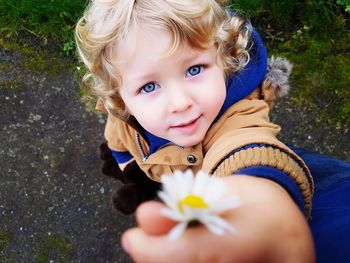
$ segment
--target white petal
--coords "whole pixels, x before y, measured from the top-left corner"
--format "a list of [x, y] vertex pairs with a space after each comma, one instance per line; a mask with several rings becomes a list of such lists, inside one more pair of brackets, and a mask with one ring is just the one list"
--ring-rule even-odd
[[174, 210], [178, 210], [177, 207], [177, 200], [171, 198], [170, 196], [163, 192], [159, 192], [158, 195], [161, 200], [170, 208]]
[[206, 191], [205, 196], [205, 200], [209, 203], [211, 203], [215, 201], [220, 199], [226, 192], [227, 191], [227, 187], [224, 182], [221, 178], [213, 178], [215, 177], [211, 178], [209, 186], [210, 191]]
[[221, 200], [214, 202], [216, 203], [210, 204], [210, 211], [213, 212], [220, 212], [234, 208], [236, 208], [240, 206], [241, 205], [240, 200], [238, 197], [234, 196], [231, 196]]
[[191, 185], [194, 183], [194, 176], [192, 170], [188, 169], [187, 169], [184, 174], [184, 175], [186, 182], [187, 183]]
[[171, 186], [171, 178], [169, 181], [169, 178], [161, 178], [163, 179], [162, 182], [162, 191], [165, 192], [170, 195], [173, 195], [173, 192], [176, 193], [175, 189], [172, 187]]
[[210, 215], [210, 211], [206, 209], [202, 209], [190, 208], [185, 207], [185, 213], [186, 215], [190, 220], [203, 218], [208, 216]]
[[[175, 171], [173, 175], [174, 177], [174, 185], [171, 187], [174, 187], [176, 189], [179, 200], [180, 199], [184, 198], [185, 196], [189, 194], [189, 186], [187, 185], [185, 176], [182, 172], [178, 171]], [[189, 174], [188, 176], [189, 178], [193, 175]]]
[[[194, 177], [191, 169], [184, 172], [176, 171], [171, 175], [165, 175], [161, 178], [163, 185], [163, 191], [159, 193], [159, 197], [164, 201], [168, 208], [161, 210], [161, 214], [173, 220], [181, 222], [172, 229], [169, 233], [169, 238], [174, 239], [179, 237], [184, 231], [189, 221], [193, 220], [197, 220], [203, 223], [211, 231], [216, 234], [221, 235], [226, 231], [230, 232], [231, 234], [235, 233], [234, 228], [226, 221], [212, 213], [219, 213], [228, 209], [234, 208], [240, 205], [238, 197], [232, 196], [224, 198], [224, 196], [228, 188], [222, 178], [213, 177], [201, 171]], [[209, 208], [193, 208], [185, 205], [182, 211], [179, 210], [179, 201], [189, 194], [199, 195], [208, 204]]]
[[162, 186], [162, 191], [171, 197], [171, 198], [176, 199], [176, 198], [178, 194], [176, 188], [173, 187], [173, 178], [171, 176], [167, 175], [163, 175], [161, 178]]
[[193, 194], [202, 196], [203, 198], [205, 195], [207, 191], [208, 193], [208, 189], [210, 189], [210, 185], [209, 184], [210, 180], [210, 176], [203, 172], [204, 171], [199, 171], [196, 176], [195, 179], [195, 183], [193, 189]]
[[185, 171], [185, 172], [182, 176], [182, 180], [181, 185], [184, 185], [185, 187], [184, 192], [184, 196], [190, 194], [192, 191], [194, 183], [194, 179], [193, 172], [189, 169]]
[[182, 215], [173, 210], [166, 208], [164, 208], [160, 210], [160, 214], [171, 219], [175, 221], [184, 221], [184, 219]]
[[212, 226], [213, 225], [224, 230], [228, 231], [229, 233], [234, 235], [236, 232], [235, 228], [229, 223], [225, 220], [217, 216], [210, 216], [202, 220], [204, 221], [206, 225], [209, 224]]
[[218, 226], [214, 225], [216, 224], [208, 223], [203, 224], [213, 233], [217, 235], [222, 235], [224, 234], [224, 230]]
[[168, 233], [168, 237], [170, 240], [174, 240], [180, 237], [184, 232], [187, 226], [187, 222], [183, 222], [178, 224]]
[[196, 212], [196, 210], [190, 207], [186, 206], [183, 207], [183, 211], [182, 215], [184, 219], [185, 220], [189, 221], [195, 219], [197, 219]]
[[162, 175], [160, 179], [162, 184], [168, 184], [170, 179], [171, 180], [172, 180], [172, 176], [167, 174], [163, 174], [165, 175]]

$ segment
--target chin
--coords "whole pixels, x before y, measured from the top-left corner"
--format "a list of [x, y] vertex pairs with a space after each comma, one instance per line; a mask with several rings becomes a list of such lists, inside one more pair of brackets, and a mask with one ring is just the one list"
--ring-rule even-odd
[[197, 144], [202, 142], [204, 138], [205, 137], [201, 138], [203, 137], [199, 138], [195, 138], [188, 140], [180, 141], [176, 142], [174, 142], [178, 145], [182, 147], [191, 147], [197, 145]]

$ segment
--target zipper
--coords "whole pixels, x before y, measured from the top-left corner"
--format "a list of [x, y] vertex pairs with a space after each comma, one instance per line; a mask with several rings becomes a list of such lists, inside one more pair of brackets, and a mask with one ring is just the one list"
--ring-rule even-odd
[[[149, 156], [146, 155], [144, 150], [143, 149], [141, 142], [140, 135], [138, 132], [135, 132], [135, 137], [137, 142], [138, 148], [141, 154], [143, 162], [147, 160]], [[158, 150], [163, 148], [169, 145], [174, 145], [183, 150], [185, 148], [181, 146], [173, 143], [171, 142], [168, 143], [159, 148]]]
[[135, 132], [135, 135], [139, 151], [140, 151], [142, 158], [143, 161], [146, 161], [148, 157], [145, 153], [142, 147], [142, 146], [139, 133], [137, 132]]
[[181, 149], [183, 150], [185, 148], [177, 144], [170, 142], [168, 143], [167, 143], [158, 148], [158, 150], [159, 150], [166, 147], [167, 146], [172, 145], [176, 146]]

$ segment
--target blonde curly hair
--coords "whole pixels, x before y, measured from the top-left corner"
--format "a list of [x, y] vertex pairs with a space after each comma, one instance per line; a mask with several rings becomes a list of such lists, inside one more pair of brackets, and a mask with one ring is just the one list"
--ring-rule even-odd
[[223, 6], [225, 1], [215, 0], [93, 0], [88, 6], [82, 18], [78, 21], [75, 34], [78, 52], [88, 71], [82, 80], [92, 88], [93, 93], [102, 100], [107, 110], [113, 114], [123, 118], [128, 116], [124, 103], [119, 93], [121, 78], [112, 58], [119, 57], [112, 48], [120, 41], [125, 40], [131, 27], [140, 25], [164, 29], [171, 33], [173, 44], [169, 52], [174, 52], [180, 47], [186, 45], [196, 49], [202, 49], [213, 43], [217, 46], [218, 54], [222, 61], [226, 75], [242, 69], [249, 62], [249, 40], [252, 28], [248, 22], [236, 16], [232, 16]]

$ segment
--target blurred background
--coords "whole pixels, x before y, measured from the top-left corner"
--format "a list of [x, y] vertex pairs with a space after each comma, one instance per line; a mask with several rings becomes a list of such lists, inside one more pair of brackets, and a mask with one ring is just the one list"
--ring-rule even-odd
[[[118, 184], [101, 175], [98, 146], [103, 139], [104, 116], [93, 111], [95, 100], [90, 94], [88, 89], [80, 84], [85, 69], [77, 58], [73, 33], [76, 21], [82, 14], [88, 2], [76, 0], [7, 0], [0, 3], [0, 125], [0, 262], [131, 262], [119, 245], [120, 234], [135, 223], [133, 216], [124, 216], [110, 210], [109, 195]], [[350, 0], [311, 0], [299, 1], [255, 0], [228, 1], [228, 6], [240, 15], [251, 20], [265, 41], [270, 55], [287, 57], [294, 65], [291, 77], [292, 93], [273, 108], [271, 119], [283, 127], [281, 139], [287, 143], [337, 157], [350, 162], [350, 21]]]

